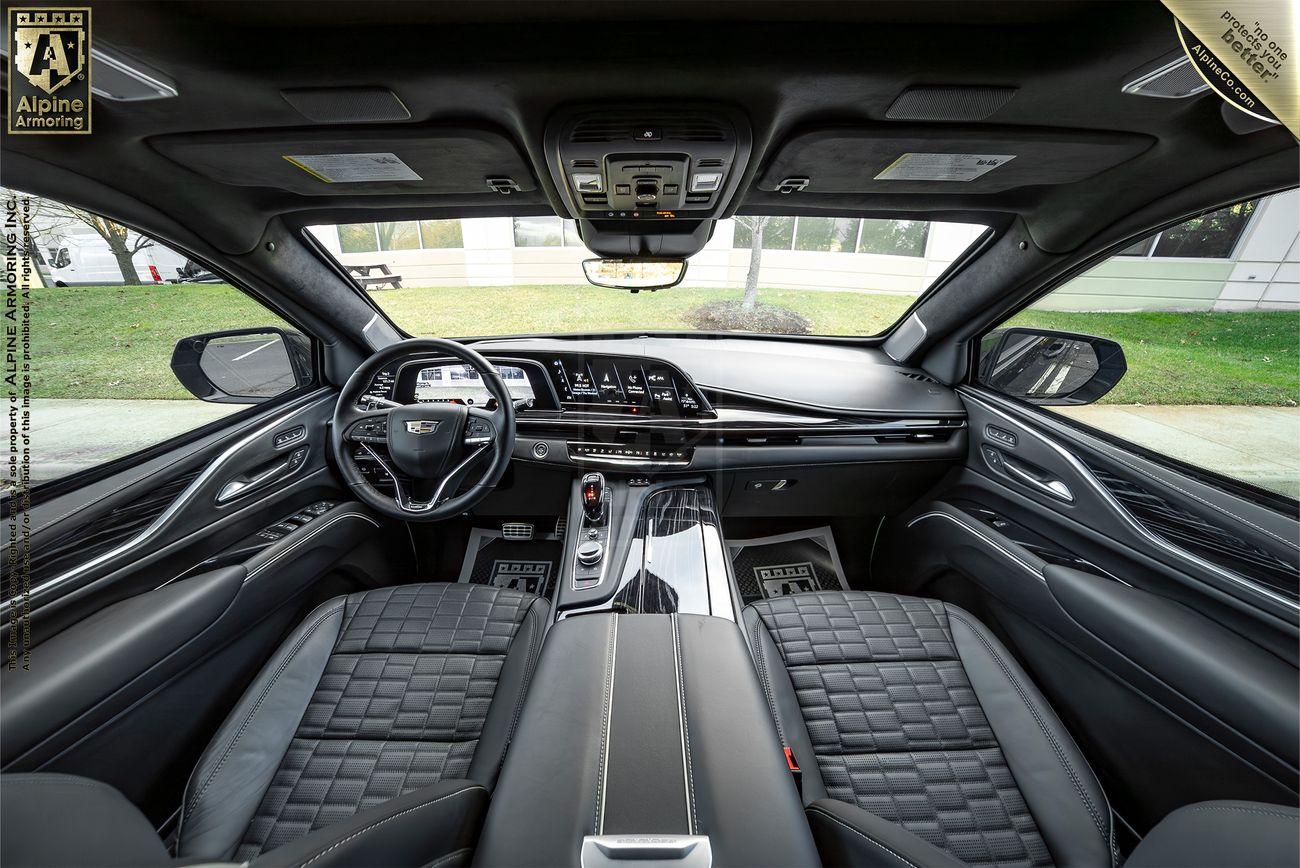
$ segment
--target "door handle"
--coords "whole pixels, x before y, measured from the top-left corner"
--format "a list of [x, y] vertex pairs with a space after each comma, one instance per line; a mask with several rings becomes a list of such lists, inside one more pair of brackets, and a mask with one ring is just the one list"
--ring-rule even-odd
[[289, 461], [284, 461], [254, 475], [246, 478], [231, 480], [223, 486], [216, 499], [217, 504], [226, 503], [271, 481], [285, 472], [289, 469]]
[[1009, 475], [1019, 481], [1050, 496], [1069, 502], [1073, 502], [1073, 495], [1068, 486], [1060, 480], [1049, 476], [1037, 474], [1021, 464], [1015, 459], [1003, 454], [1001, 464]]
[[230, 480], [221, 489], [216, 498], [216, 504], [223, 504], [252, 492], [268, 484], [283, 475], [299, 468], [306, 458], [307, 447], [299, 447], [285, 458], [265, 467], [253, 474]]

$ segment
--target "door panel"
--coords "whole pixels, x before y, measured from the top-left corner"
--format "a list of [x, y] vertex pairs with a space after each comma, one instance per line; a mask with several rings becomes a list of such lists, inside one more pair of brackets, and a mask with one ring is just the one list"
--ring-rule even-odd
[[901, 590], [944, 597], [977, 609], [1021, 657], [1094, 761], [1118, 813], [1140, 832], [1179, 805], [1217, 797], [1295, 803], [1300, 799], [1300, 664], [1297, 660], [1296, 552], [1287, 540], [1297, 538], [1297, 524], [1286, 516], [1098, 440], [1035, 411], [977, 389], [961, 390], [969, 415], [971, 444], [965, 469], [949, 477], [928, 500], [900, 518], [872, 573], [909, 576]]
[[[263, 528], [296, 506], [338, 495], [339, 489], [326, 465], [326, 424], [332, 412], [335, 392], [323, 389], [287, 403], [281, 403], [208, 437], [36, 506], [31, 511], [32, 580], [27, 602], [31, 610], [32, 644], [37, 644], [69, 625], [115, 601], [149, 590], [181, 575], [214, 554]], [[220, 505], [216, 498], [228, 484], [281, 465], [302, 448], [305, 460]], [[302, 427], [302, 439], [276, 447], [275, 435]], [[0, 624], [0, 635], [6, 635], [13, 625]]]
[[[336, 392], [321, 390], [254, 415], [224, 430], [96, 483], [93, 496], [85, 487], [40, 504], [31, 511], [33, 564], [29, 633], [13, 637], [20, 647], [30, 637], [28, 665], [0, 671], [4, 702], [0, 707], [0, 771], [56, 770], [90, 776], [121, 788], [160, 821], [178, 796], [184, 773], [231, 703], [286, 630], [323, 591], [318, 584], [343, 556], [376, 537], [380, 521], [346, 497], [326, 462], [326, 432]], [[261, 533], [291, 515], [298, 526], [273, 539]], [[231, 498], [230, 482], [241, 483]]]

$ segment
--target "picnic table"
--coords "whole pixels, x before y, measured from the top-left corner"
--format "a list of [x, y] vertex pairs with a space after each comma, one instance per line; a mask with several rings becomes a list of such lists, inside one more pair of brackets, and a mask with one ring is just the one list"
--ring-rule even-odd
[[[361, 285], [367, 289], [380, 286], [386, 283], [395, 289], [401, 288], [401, 275], [392, 273], [389, 267], [385, 262], [375, 264], [366, 264], [348, 265], [347, 267]], [[379, 270], [380, 274], [373, 274], [375, 270]]]

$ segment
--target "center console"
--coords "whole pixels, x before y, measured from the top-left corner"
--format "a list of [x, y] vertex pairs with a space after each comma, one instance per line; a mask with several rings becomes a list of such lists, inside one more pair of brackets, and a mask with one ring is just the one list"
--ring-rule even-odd
[[697, 615], [624, 615], [605, 613], [566, 618], [549, 630], [491, 805], [475, 856], [476, 866], [698, 866], [723, 865], [780, 866], [820, 864], [801, 804], [742, 633], [733, 621]]
[[648, 477], [588, 472], [576, 480], [567, 522], [568, 534], [555, 605], [558, 619], [593, 612], [608, 612], [712, 615], [736, 622], [740, 597], [734, 585], [711, 489], [702, 478], [653, 481]]

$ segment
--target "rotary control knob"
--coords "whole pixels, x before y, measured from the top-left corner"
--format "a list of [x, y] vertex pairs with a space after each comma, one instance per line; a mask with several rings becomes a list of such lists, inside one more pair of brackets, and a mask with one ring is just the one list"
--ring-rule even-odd
[[604, 552], [604, 546], [598, 541], [588, 540], [583, 542], [578, 546], [576, 554], [577, 560], [580, 565], [586, 567], [593, 567], [600, 563]]

